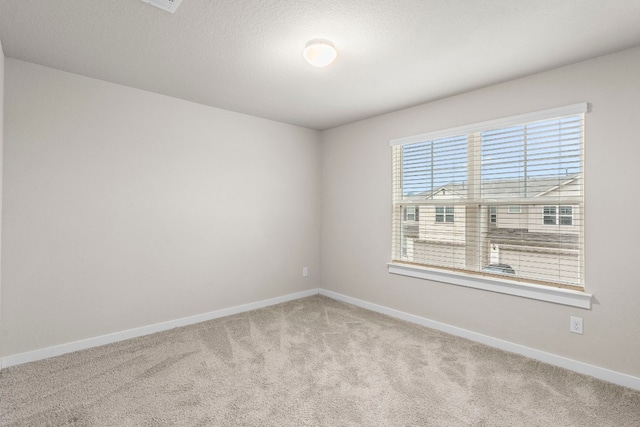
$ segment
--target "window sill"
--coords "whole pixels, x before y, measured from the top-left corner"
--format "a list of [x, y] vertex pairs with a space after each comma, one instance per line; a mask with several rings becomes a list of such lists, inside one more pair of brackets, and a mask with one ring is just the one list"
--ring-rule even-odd
[[387, 263], [389, 273], [430, 280], [461, 286], [484, 290], [555, 303], [565, 305], [587, 309], [591, 309], [591, 303], [592, 295], [584, 292], [532, 284], [527, 284], [509, 280], [476, 276], [457, 272], [453, 272], [397, 263]]

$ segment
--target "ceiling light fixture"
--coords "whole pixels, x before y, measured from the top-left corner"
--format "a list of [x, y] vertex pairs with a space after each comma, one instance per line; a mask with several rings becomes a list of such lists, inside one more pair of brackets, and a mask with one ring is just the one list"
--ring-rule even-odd
[[317, 40], [312, 40], [307, 43], [303, 52], [304, 58], [312, 65], [316, 67], [324, 67], [332, 63], [337, 56], [337, 51], [332, 42], [326, 40], [316, 39]]
[[174, 13], [180, 4], [181, 0], [141, 0], [146, 3], [147, 3], [164, 10], [171, 13]]

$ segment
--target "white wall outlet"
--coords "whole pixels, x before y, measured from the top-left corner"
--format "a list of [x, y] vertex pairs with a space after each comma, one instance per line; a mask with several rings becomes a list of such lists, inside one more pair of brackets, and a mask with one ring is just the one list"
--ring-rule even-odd
[[583, 334], [583, 319], [579, 317], [570, 316], [570, 332], [579, 334]]
[[308, 271], [308, 267], [303, 267], [302, 272], [303, 277], [308, 277], [309, 273]]

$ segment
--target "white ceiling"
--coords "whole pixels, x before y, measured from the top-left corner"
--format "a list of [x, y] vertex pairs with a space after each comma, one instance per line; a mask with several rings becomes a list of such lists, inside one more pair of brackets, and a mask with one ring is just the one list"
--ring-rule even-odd
[[[137, 0], [0, 0], [0, 38], [6, 56], [120, 84], [243, 113], [317, 129], [325, 129], [634, 46], [640, 45], [640, 0], [183, 0], [174, 15]], [[331, 39], [340, 52], [335, 64], [323, 69], [313, 68], [304, 61], [301, 53], [306, 41], [316, 38]]]

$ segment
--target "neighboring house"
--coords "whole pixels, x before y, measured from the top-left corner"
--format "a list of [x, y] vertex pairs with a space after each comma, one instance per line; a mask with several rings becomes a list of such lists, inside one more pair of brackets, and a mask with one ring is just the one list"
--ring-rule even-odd
[[[509, 264], [518, 275], [535, 280], [569, 282], [579, 281], [581, 266], [579, 251], [579, 226], [582, 216], [579, 205], [553, 204], [554, 199], [562, 200], [576, 193], [581, 184], [579, 175], [567, 175], [566, 177], [532, 178], [526, 181], [526, 187], [519, 181], [506, 179], [482, 182], [482, 198], [495, 200], [495, 205], [484, 205], [480, 207], [465, 205], [467, 190], [466, 182], [444, 185], [431, 192], [420, 193], [405, 199], [412, 202], [420, 202], [424, 200], [425, 204], [404, 207], [402, 246], [403, 261], [454, 268], [469, 268], [470, 262], [479, 270], [490, 264]], [[541, 204], [506, 204], [510, 200], [525, 199], [540, 199]], [[467, 244], [471, 239], [477, 240], [477, 245]], [[467, 221], [474, 215], [478, 220]]]

